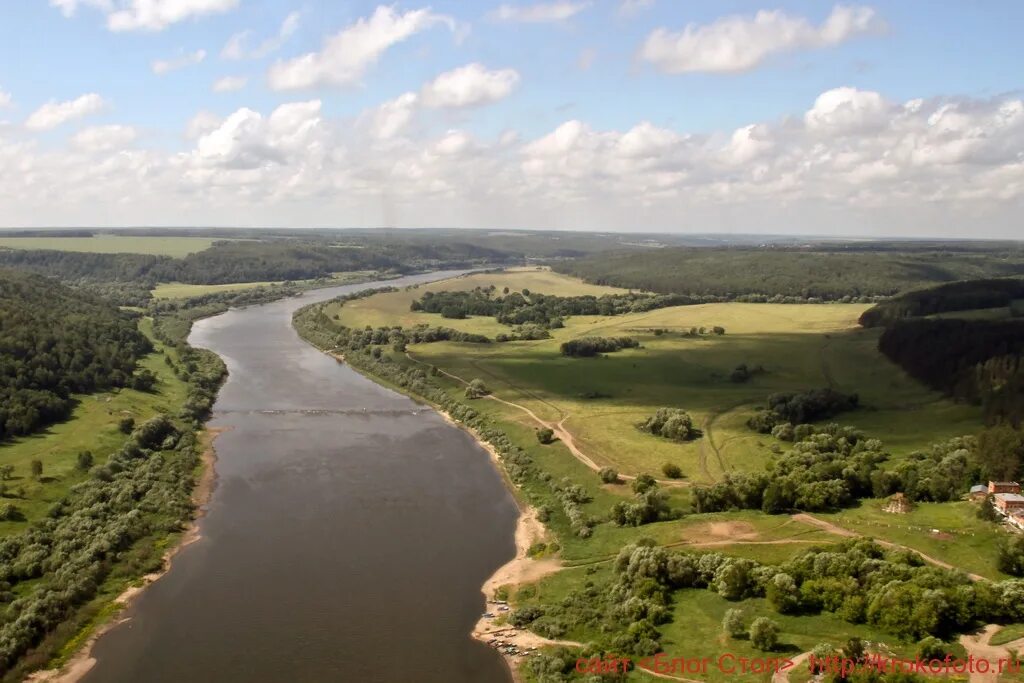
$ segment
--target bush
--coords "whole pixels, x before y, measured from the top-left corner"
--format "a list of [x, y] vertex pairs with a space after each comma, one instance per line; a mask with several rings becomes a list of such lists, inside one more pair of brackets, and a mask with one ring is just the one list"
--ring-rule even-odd
[[602, 337], [585, 337], [564, 342], [560, 348], [561, 355], [572, 357], [591, 357], [601, 353], [610, 353], [625, 348], [639, 348], [639, 343], [636, 339], [629, 337], [606, 338]]
[[539, 442], [540, 443], [545, 445], [553, 443], [555, 439], [554, 431], [549, 428], [545, 427], [537, 430], [536, 435]]
[[90, 451], [82, 451], [77, 456], [77, 466], [79, 470], [88, 471], [92, 466], [94, 462], [94, 457]]
[[482, 380], [477, 378], [471, 381], [467, 387], [464, 395], [468, 398], [474, 399], [481, 398], [491, 393], [490, 390]]
[[135, 421], [133, 417], [124, 417], [119, 420], [118, 424], [118, 428], [121, 433], [126, 434], [130, 434], [134, 430], [135, 426]]
[[932, 636], [927, 636], [918, 643], [917, 657], [923, 661], [929, 661], [935, 659], [941, 660], [947, 655], [947, 648], [945, 643], [941, 640]]
[[682, 442], [691, 440], [700, 436], [700, 431], [694, 427], [692, 418], [684, 410], [673, 408], [661, 408], [651, 417], [636, 425], [639, 430], [672, 440]]
[[681, 468], [677, 465], [673, 463], [665, 463], [662, 467], [662, 472], [667, 478], [674, 479], [682, 478], [683, 474]]
[[742, 610], [736, 608], [727, 610], [724, 616], [722, 624], [723, 632], [728, 636], [735, 639], [741, 638], [747, 634], [747, 630], [745, 624]]
[[612, 484], [619, 483], [619, 473], [614, 469], [610, 467], [605, 467], [600, 469], [599, 476], [602, 482], [608, 484]]
[[779, 627], [775, 622], [765, 617], [758, 617], [751, 625], [749, 631], [749, 636], [752, 646], [760, 650], [765, 652], [774, 650], [778, 645]]

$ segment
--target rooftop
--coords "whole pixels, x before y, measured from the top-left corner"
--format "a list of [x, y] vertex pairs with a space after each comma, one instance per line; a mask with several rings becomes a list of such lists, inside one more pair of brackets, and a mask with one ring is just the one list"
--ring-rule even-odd
[[1013, 493], [998, 493], [1000, 494], [995, 494], [995, 498], [1007, 502], [1019, 502], [1024, 503], [1024, 495]]

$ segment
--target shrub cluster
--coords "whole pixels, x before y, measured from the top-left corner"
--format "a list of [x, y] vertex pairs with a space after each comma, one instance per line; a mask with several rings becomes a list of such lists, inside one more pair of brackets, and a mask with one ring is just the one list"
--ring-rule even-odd
[[626, 348], [639, 348], [639, 343], [635, 338], [629, 337], [584, 337], [563, 342], [560, 347], [561, 355], [572, 357], [592, 357], [600, 353], [610, 353]]

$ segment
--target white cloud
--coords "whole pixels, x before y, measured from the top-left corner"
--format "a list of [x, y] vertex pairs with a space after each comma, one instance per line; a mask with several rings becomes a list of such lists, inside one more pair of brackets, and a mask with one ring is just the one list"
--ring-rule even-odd
[[885, 124], [889, 118], [888, 113], [890, 106], [879, 93], [870, 91], [861, 91], [851, 87], [841, 87], [824, 92], [818, 96], [811, 110], [805, 113], [804, 118], [808, 128], [830, 134], [860, 132]]
[[229, 60], [260, 59], [279, 50], [291, 37], [298, 29], [301, 18], [301, 12], [291, 12], [283, 21], [276, 35], [265, 40], [251, 50], [247, 48], [246, 44], [251, 35], [251, 31], [243, 31], [232, 35], [225, 44], [221, 52], [221, 57]]
[[620, 0], [619, 13], [625, 16], [632, 16], [654, 5], [655, 0]]
[[536, 23], [556, 23], [566, 21], [588, 8], [592, 4], [588, 1], [577, 2], [565, 1], [527, 5], [516, 5], [502, 4], [488, 16], [493, 20], [503, 22]]
[[50, 0], [50, 5], [59, 9], [65, 17], [71, 17], [75, 15], [79, 6], [83, 6], [90, 7], [104, 11], [112, 11], [113, 7], [112, 0]]
[[0, 186], [6, 199], [3, 221], [15, 225], [147, 222], [155, 214], [177, 223], [326, 225], [338, 223], [510, 227], [523, 225], [599, 229], [769, 230], [836, 234], [858, 232], [1018, 237], [1020, 208], [1024, 202], [1024, 101], [1019, 96], [990, 99], [943, 97], [896, 102], [872, 91], [835, 88], [806, 103], [804, 112], [710, 133], [692, 133], [646, 120], [620, 129], [601, 128], [581, 119], [567, 121], [527, 140], [511, 129], [481, 139], [463, 129], [432, 131], [431, 120], [415, 120], [423, 106], [419, 92], [408, 92], [351, 120], [330, 120], [317, 101], [290, 103], [267, 112], [241, 108], [224, 118], [202, 111], [187, 124], [188, 151], [177, 153], [145, 148], [127, 127], [105, 126], [73, 135], [65, 149], [0, 135]]
[[97, 93], [88, 93], [70, 101], [60, 102], [51, 101], [43, 105], [29, 116], [25, 123], [26, 128], [37, 131], [48, 130], [59, 126], [66, 122], [99, 112], [107, 104]]
[[223, 120], [220, 116], [205, 110], [198, 112], [190, 119], [186, 126], [185, 135], [186, 139], [192, 140], [197, 139], [219, 127]]
[[240, 0], [120, 0], [117, 9], [108, 13], [107, 24], [110, 31], [131, 31], [136, 30], [159, 31], [173, 24], [186, 20], [212, 14], [224, 13], [234, 9], [240, 4]]
[[0, 89], [0, 109], [8, 108], [12, 106], [13, 101], [12, 96], [9, 92]]
[[801, 49], [816, 49], [837, 45], [856, 36], [879, 30], [884, 26], [873, 9], [868, 7], [836, 5], [827, 19], [819, 27], [802, 17], [791, 17], [780, 10], [762, 10], [752, 17], [730, 16], [706, 25], [689, 24], [681, 33], [660, 27], [649, 35], [640, 50], [640, 57], [668, 73], [703, 72], [735, 72], [749, 70], [775, 54]]
[[218, 93], [238, 91], [244, 89], [248, 82], [248, 78], [243, 76], [226, 76], [215, 81], [212, 87], [213, 91]]
[[377, 139], [386, 140], [393, 138], [401, 133], [409, 126], [415, 115], [419, 102], [418, 95], [410, 92], [402, 95], [395, 99], [383, 103], [368, 114], [369, 124], [372, 135]]
[[322, 103], [318, 100], [280, 105], [266, 118], [253, 110], [242, 108], [230, 115], [216, 128], [200, 137], [191, 158], [199, 167], [215, 167], [237, 170], [250, 170], [270, 165], [283, 165], [317, 151], [317, 130], [321, 124], [320, 112]]
[[137, 30], [160, 31], [173, 24], [211, 14], [223, 13], [234, 9], [240, 4], [240, 0], [50, 0], [50, 5], [59, 9], [65, 17], [73, 17], [80, 7], [87, 7], [102, 12], [107, 17], [107, 28], [111, 31], [132, 31]]
[[121, 149], [132, 143], [137, 137], [137, 132], [133, 127], [121, 125], [108, 125], [86, 128], [80, 131], [71, 137], [71, 144], [77, 149], [88, 152], [98, 152]]
[[518, 84], [520, 79], [519, 75], [514, 69], [489, 70], [479, 63], [473, 63], [441, 74], [422, 88], [422, 103], [427, 107], [440, 108], [460, 108], [477, 106], [492, 103], [508, 97]]
[[207, 55], [206, 51], [201, 48], [193, 52], [188, 53], [166, 60], [157, 60], [151, 63], [152, 72], [157, 75], [164, 75], [171, 72], [202, 63], [205, 59]]
[[270, 86], [276, 90], [289, 90], [325, 86], [346, 86], [358, 83], [367, 69], [378, 61], [389, 48], [420, 32], [438, 25], [445, 25], [454, 31], [456, 27], [454, 19], [423, 9], [399, 13], [393, 7], [379, 6], [370, 18], [362, 18], [326, 40], [320, 52], [312, 52], [290, 60], [275, 62], [268, 74]]

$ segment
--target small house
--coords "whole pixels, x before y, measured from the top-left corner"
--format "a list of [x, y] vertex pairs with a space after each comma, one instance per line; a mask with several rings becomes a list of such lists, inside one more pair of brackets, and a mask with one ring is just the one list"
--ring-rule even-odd
[[997, 509], [1006, 516], [1017, 510], [1024, 510], [1024, 497], [1018, 493], [998, 493], [994, 495], [994, 502]]
[[998, 494], [1002, 493], [1009, 494], [1021, 494], [1021, 487], [1019, 483], [1010, 481], [989, 481], [988, 488], [988, 492], [991, 494]]
[[985, 485], [979, 484], [971, 487], [969, 491], [969, 496], [973, 499], [977, 499], [984, 498], [989, 492], [989, 488]]

